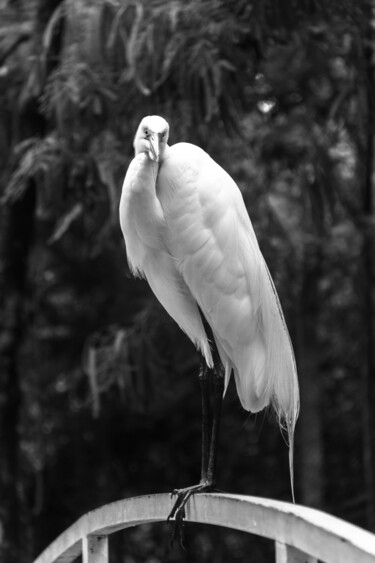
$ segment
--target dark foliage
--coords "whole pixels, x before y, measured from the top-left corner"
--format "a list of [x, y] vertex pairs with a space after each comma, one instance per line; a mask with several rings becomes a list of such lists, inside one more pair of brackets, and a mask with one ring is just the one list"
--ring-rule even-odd
[[[272, 1], [175, 0], [23, 2], [0, 2], [0, 188], [2, 219], [0, 229], [0, 283], [2, 314], [0, 329], [0, 492], [9, 490], [0, 512], [5, 531], [13, 529], [2, 547], [6, 562], [29, 561], [84, 512], [121, 497], [166, 491], [196, 482], [200, 466], [200, 411], [197, 352], [154, 299], [145, 281], [130, 278], [117, 216], [122, 179], [132, 155], [132, 138], [141, 116], [152, 113], [163, 114], [171, 124], [172, 143], [185, 139], [202, 145], [235, 179], [241, 187], [258, 237], [280, 295], [297, 356], [302, 394], [301, 419], [297, 426], [296, 476], [297, 500], [369, 528], [374, 525], [373, 456], [375, 449], [370, 413], [374, 390], [372, 347], [374, 274], [373, 257], [374, 221], [371, 142], [375, 129], [371, 100], [374, 96], [370, 2]], [[229, 492], [258, 495], [290, 500], [287, 449], [274, 421], [267, 412], [255, 417], [242, 412], [232, 384], [224, 401], [218, 487]], [[167, 552], [167, 525], [138, 527], [111, 539], [113, 561], [244, 561], [251, 552], [255, 561], [267, 561], [274, 556], [272, 543], [228, 530], [188, 525], [186, 552]], [[24, 530], [20, 547], [16, 531]]]

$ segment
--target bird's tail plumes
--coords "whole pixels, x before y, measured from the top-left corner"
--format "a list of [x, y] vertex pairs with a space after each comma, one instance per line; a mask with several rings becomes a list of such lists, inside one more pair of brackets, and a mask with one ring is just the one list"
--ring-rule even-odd
[[262, 300], [262, 320], [267, 352], [266, 368], [268, 375], [268, 391], [270, 401], [276, 413], [281, 429], [287, 432], [289, 451], [289, 462], [291, 486], [293, 501], [295, 501], [294, 490], [294, 431], [299, 412], [299, 389], [295, 359], [289, 334], [276, 290], [267, 266], [264, 261], [269, 284], [263, 284], [263, 291], [271, 290], [273, 294], [273, 299], [268, 298]]
[[[276, 290], [267, 266], [257, 245], [250, 238], [248, 255], [253, 258], [247, 262], [247, 276], [251, 285], [251, 298], [253, 316], [250, 320], [249, 341], [247, 346], [229, 350], [228, 355], [231, 360], [238, 394], [242, 405], [246, 410], [256, 413], [270, 404], [273, 408], [283, 433], [287, 432], [287, 441], [289, 448], [289, 461], [292, 495], [294, 501], [294, 474], [293, 467], [294, 431], [299, 412], [299, 390], [296, 365], [292, 345]], [[230, 376], [226, 376], [227, 383]]]
[[[299, 395], [297, 377], [291, 383], [288, 390], [289, 396], [285, 403], [282, 402], [276, 392], [275, 393], [271, 401], [276, 413], [281, 430], [287, 432], [287, 444], [289, 448], [289, 461], [290, 479], [293, 502], [295, 502], [294, 483], [294, 436], [295, 428], [299, 412]], [[291, 373], [292, 380], [294, 378]]]

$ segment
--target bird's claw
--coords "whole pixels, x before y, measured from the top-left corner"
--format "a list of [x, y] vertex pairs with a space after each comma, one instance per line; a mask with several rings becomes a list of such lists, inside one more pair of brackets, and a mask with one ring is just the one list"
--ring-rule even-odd
[[[179, 506], [176, 510], [174, 514], [174, 522], [173, 529], [170, 541], [171, 548], [173, 548], [175, 542], [178, 541], [181, 548], [185, 550], [184, 539], [184, 530], [185, 526], [184, 523], [184, 519], [186, 515], [184, 506]], [[168, 521], [171, 516], [168, 518]]]
[[174, 519], [173, 529], [170, 541], [170, 546], [173, 547], [175, 542], [178, 541], [181, 548], [185, 550], [184, 541], [184, 520], [186, 516], [185, 508], [187, 501], [193, 492], [190, 489], [186, 490], [182, 490], [174, 489], [171, 494], [171, 498], [177, 494], [177, 498], [169, 515], [167, 521]]
[[173, 489], [173, 490], [170, 494], [170, 496], [171, 500], [174, 496], [179, 494], [180, 493], [182, 492], [178, 489]]
[[171, 494], [171, 498], [173, 498], [173, 496], [177, 495], [177, 498], [169, 515], [167, 519], [167, 521], [169, 521], [174, 518], [176, 517], [177, 519], [177, 514], [180, 510], [182, 507], [183, 511], [183, 517], [185, 516], [185, 512], [184, 507], [187, 501], [183, 502], [184, 497], [186, 493], [187, 492], [174, 489]]
[[186, 515], [185, 507], [189, 498], [195, 493], [213, 489], [211, 483], [202, 482], [197, 485], [183, 489], [174, 489], [171, 494], [171, 498], [177, 495], [177, 497], [172, 509], [167, 519], [167, 521], [174, 519], [174, 523], [173, 530], [170, 542], [172, 548], [175, 542], [178, 538], [181, 548], [184, 548], [184, 519]]

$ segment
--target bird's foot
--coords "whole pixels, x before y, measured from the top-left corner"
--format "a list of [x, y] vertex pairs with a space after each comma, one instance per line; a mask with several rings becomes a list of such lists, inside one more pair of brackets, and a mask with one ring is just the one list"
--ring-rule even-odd
[[175, 503], [166, 521], [174, 520], [173, 530], [170, 543], [172, 548], [177, 539], [184, 550], [184, 519], [186, 515], [185, 507], [189, 498], [194, 494], [200, 492], [208, 492], [213, 490], [213, 484], [207, 480], [202, 480], [199, 484], [181, 489], [174, 489], [170, 497], [177, 496]]

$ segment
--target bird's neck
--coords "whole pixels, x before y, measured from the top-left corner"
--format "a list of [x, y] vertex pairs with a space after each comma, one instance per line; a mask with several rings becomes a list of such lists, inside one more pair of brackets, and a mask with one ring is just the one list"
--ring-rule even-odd
[[132, 164], [132, 172], [133, 180], [132, 184], [133, 188], [132, 191], [136, 193], [143, 193], [141, 192], [149, 193], [155, 191], [155, 187], [159, 168], [159, 163], [153, 161], [149, 158], [148, 154], [144, 152], [136, 154]]
[[135, 160], [137, 160], [139, 165], [140, 170], [149, 171], [154, 171], [158, 169], [159, 165], [159, 163], [154, 161], [150, 159], [149, 154], [145, 152], [141, 152], [135, 155]]

